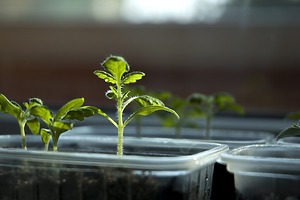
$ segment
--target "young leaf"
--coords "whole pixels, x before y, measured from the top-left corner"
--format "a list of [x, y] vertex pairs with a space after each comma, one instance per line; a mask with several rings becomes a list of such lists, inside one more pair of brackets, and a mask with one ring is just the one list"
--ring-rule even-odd
[[43, 106], [37, 106], [33, 107], [30, 111], [30, 114], [34, 116], [38, 117], [44, 121], [47, 125], [50, 125], [53, 120], [53, 114], [47, 107]]
[[188, 101], [191, 103], [199, 104], [203, 104], [202, 103], [207, 101], [207, 96], [200, 93], [194, 93], [188, 97]]
[[38, 119], [34, 118], [30, 120], [28, 120], [26, 124], [32, 133], [36, 135], [39, 134], [40, 128], [40, 121], [39, 123]]
[[146, 75], [142, 72], [133, 72], [126, 74], [122, 80], [122, 84], [123, 84], [126, 85], [124, 84], [134, 83], [138, 80], [142, 79], [143, 75], [144, 76]]
[[62, 119], [71, 109], [75, 109], [80, 107], [82, 106], [84, 102], [84, 98], [76, 98], [78, 99], [74, 99], [68, 102], [63, 106], [59, 109], [54, 118], [56, 120]]
[[294, 112], [291, 112], [286, 115], [285, 118], [292, 120], [296, 120], [300, 119], [300, 111], [296, 112], [298, 111]]
[[43, 105], [43, 103], [41, 99], [37, 98], [30, 98], [29, 101], [29, 105], [30, 107]]
[[125, 73], [131, 69], [127, 63], [124, 58], [117, 56], [109, 56], [102, 64], [102, 65], [106, 71], [110, 73], [117, 81], [121, 79], [124, 73]]
[[109, 73], [105, 71], [101, 70], [97, 70], [93, 73], [98, 76], [98, 78], [102, 79], [106, 82], [113, 84], [116, 84], [116, 79]]
[[140, 105], [145, 106], [151, 105], [164, 106], [164, 103], [160, 100], [157, 98], [147, 95], [142, 95], [140, 96], [139, 96], [135, 99]]
[[72, 129], [73, 127], [73, 123], [68, 123], [59, 121], [55, 121], [53, 124], [53, 128], [55, 129], [57, 135], [61, 135], [60, 134]]
[[105, 96], [109, 99], [113, 99], [117, 96], [115, 94], [112, 90], [108, 90], [107, 92], [106, 90]]
[[243, 107], [237, 104], [234, 97], [231, 95], [227, 93], [223, 92], [219, 93], [218, 93], [214, 95], [213, 95], [215, 100], [215, 104], [217, 108], [219, 111], [224, 110], [229, 110], [234, 111], [240, 114], [244, 114], [244, 110]]
[[154, 112], [159, 111], [166, 111], [175, 115], [178, 119], [180, 118], [178, 114], [173, 110], [167, 107], [158, 105], [151, 105], [143, 107], [142, 107], [136, 111], [131, 115], [128, 118], [124, 123], [124, 125], [127, 125], [134, 117], [138, 115], [142, 116], [146, 116]]
[[276, 137], [276, 139], [284, 138], [285, 137], [296, 136], [300, 136], [300, 127], [297, 125], [293, 124], [292, 126], [285, 129], [280, 132]]
[[94, 111], [91, 109], [87, 107], [81, 107], [79, 108], [70, 110], [63, 118], [63, 120], [76, 120], [83, 121], [85, 117], [90, 117], [94, 115]]
[[13, 116], [17, 119], [19, 119], [20, 115], [22, 111], [22, 110], [19, 105], [15, 102], [12, 102], [7, 99], [3, 94], [0, 95], [0, 99], [1, 111], [4, 113], [9, 114]]
[[151, 96], [146, 95], [142, 95], [140, 96], [136, 96], [128, 98], [123, 104], [122, 109], [123, 107], [122, 111], [123, 110], [133, 101], [139, 102], [138, 103], [139, 105], [143, 107], [153, 105], [153, 106], [155, 105], [160, 106], [164, 106], [163, 102], [156, 98]]
[[51, 138], [51, 131], [48, 129], [43, 129], [45, 128], [41, 129], [40, 134], [41, 139], [44, 144], [48, 144]]

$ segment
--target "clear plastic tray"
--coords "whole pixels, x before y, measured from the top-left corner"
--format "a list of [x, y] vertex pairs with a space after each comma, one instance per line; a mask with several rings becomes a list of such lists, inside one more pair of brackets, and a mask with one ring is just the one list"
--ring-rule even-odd
[[[270, 132], [261, 131], [239, 130], [215, 129], [211, 129], [211, 140], [204, 140], [207, 142], [219, 143], [228, 145], [231, 148], [235, 148], [241, 146], [249, 145], [254, 144], [263, 144], [271, 142], [274, 138], [274, 134]], [[137, 135], [137, 127], [129, 125], [131, 126], [127, 126], [124, 135], [134, 137], [138, 137], [138, 136], [155, 138], [159, 137], [164, 138], [177, 138], [174, 126], [171, 128], [166, 127], [154, 126], [143, 126], [141, 129], [141, 135]], [[99, 125], [90, 125], [88, 126], [82, 126], [76, 127], [67, 133], [69, 135], [91, 135], [95, 136], [106, 135], [114, 135], [116, 132], [116, 128], [111, 126]], [[181, 134], [179, 138], [197, 140], [203, 140], [204, 136], [204, 131], [194, 128], [181, 128]]]
[[228, 151], [221, 155], [221, 159], [227, 166], [227, 170], [234, 174], [235, 182], [235, 186], [237, 193], [238, 199], [300, 199], [300, 192], [299, 188], [300, 184], [300, 146], [277, 144], [267, 144], [265, 145], [251, 145], [238, 148]]
[[188, 140], [181, 140], [154, 138], [134, 138], [128, 137], [124, 139], [124, 156], [120, 158], [116, 154], [117, 137], [103, 136], [99, 137], [93, 136], [62, 136], [59, 142], [59, 152], [44, 152], [39, 136], [27, 136], [28, 150], [16, 149], [11, 147], [20, 147], [20, 136], [0, 136], [0, 187], [3, 192], [0, 193], [0, 199], [16, 200], [20, 198], [27, 199], [47, 200], [54, 199], [58, 200], [91, 199], [164, 199], [209, 199], [211, 191], [214, 164], [221, 154], [228, 150], [228, 146], [214, 143], [200, 142]]

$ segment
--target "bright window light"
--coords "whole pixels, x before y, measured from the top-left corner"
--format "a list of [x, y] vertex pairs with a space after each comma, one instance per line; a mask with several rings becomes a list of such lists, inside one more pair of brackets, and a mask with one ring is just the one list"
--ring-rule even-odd
[[169, 22], [186, 23], [201, 22], [205, 22], [209, 23], [217, 21], [222, 15], [225, 9], [225, 6], [228, 0], [162, 0], [153, 0], [149, 1], [141, 0], [129, 0], [122, 2], [121, 11], [122, 18], [126, 21], [133, 23], [160, 23]]

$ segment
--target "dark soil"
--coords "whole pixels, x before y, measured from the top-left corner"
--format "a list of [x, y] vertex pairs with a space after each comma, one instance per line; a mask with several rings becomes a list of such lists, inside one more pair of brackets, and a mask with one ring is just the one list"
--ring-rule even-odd
[[210, 199], [210, 186], [209, 181], [211, 181], [211, 165], [202, 171], [189, 172], [173, 175], [153, 172], [138, 170], [132, 170], [120, 168], [99, 167], [78, 169], [80, 168], [59, 168], [58, 166], [34, 168], [25, 166], [21, 168], [1, 166], [0, 173], [0, 200], [99, 200], [191, 200]]

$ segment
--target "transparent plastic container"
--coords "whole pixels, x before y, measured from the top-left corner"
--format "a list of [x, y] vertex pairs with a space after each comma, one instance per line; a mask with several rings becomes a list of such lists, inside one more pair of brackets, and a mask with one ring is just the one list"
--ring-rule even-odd
[[249, 145], [231, 150], [221, 155], [221, 160], [226, 163], [228, 171], [234, 174], [235, 186], [237, 195], [237, 199], [246, 200], [253, 200], [251, 199], [260, 200], [295, 200], [300, 199], [300, 146], [277, 144], [267, 144], [265, 145]]
[[279, 145], [280, 144], [293, 145], [300, 145], [300, 137], [285, 137], [287, 138], [282, 138], [278, 140]]
[[116, 199], [129, 200], [157, 200], [174, 199], [184, 200], [188, 199], [195, 200], [210, 199], [214, 164], [221, 154], [228, 150], [228, 146], [214, 143], [167, 139], [149, 138], [134, 138], [128, 137], [124, 139], [124, 157], [117, 157], [116, 152], [117, 137], [108, 136], [94, 137], [84, 136], [61, 136], [59, 143], [59, 152], [43, 151], [43, 146], [39, 136], [27, 136], [27, 142], [28, 150], [16, 149], [21, 146], [21, 136], [5, 135], [0, 137], [0, 199], [19, 200], [70, 200], [95, 200], [99, 199], [112, 200]]
[[[270, 132], [264, 131], [239, 130], [219, 129], [211, 129], [211, 139], [207, 140], [204, 140], [204, 131], [194, 128], [182, 128], [181, 133], [179, 138], [189, 139], [197, 141], [213, 142], [228, 145], [230, 149], [253, 144], [265, 144], [271, 142], [274, 138], [274, 134]], [[235, 199], [235, 194], [234, 179], [233, 174], [229, 173], [226, 169], [226, 165], [222, 164], [220, 160], [218, 159], [214, 167], [213, 185], [212, 189], [211, 200], [226, 199]], [[142, 126], [139, 131], [136, 126], [127, 126], [124, 135], [129, 136], [141, 137], [164, 138], [177, 138], [176, 132], [176, 128], [170, 128], [158, 126]], [[90, 135], [94, 136], [105, 135], [111, 135], [116, 134], [116, 128], [111, 126], [99, 125], [91, 125], [87, 126], [76, 127], [67, 133], [69, 135]], [[140, 130], [140, 134], [136, 134], [139, 132]]]
[[[213, 129], [211, 131], [211, 138], [205, 141], [209, 142], [226, 144], [231, 148], [236, 148], [236, 147], [254, 144], [263, 144], [271, 142], [274, 138], [274, 134], [270, 132], [263, 131], [239, 130]], [[174, 127], [170, 128], [169, 127], [153, 126], [143, 126], [140, 130], [140, 135], [138, 132], [137, 127], [131, 125], [126, 127], [124, 135], [134, 137], [141, 137], [162, 138], [185, 139], [200, 140], [204, 140], [205, 131], [194, 128], [182, 128], [180, 136], [176, 135], [176, 130]], [[87, 126], [82, 126], [76, 127], [71, 130], [66, 134], [71, 135], [87, 135], [91, 136], [110, 135], [115, 135], [117, 132], [115, 127], [110, 125], [89, 125]]]

